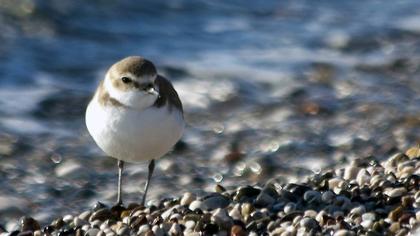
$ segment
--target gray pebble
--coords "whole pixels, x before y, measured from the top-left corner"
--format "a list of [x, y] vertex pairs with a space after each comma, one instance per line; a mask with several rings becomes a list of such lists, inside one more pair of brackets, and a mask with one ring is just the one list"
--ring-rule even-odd
[[306, 191], [304, 195], [304, 200], [310, 204], [318, 204], [321, 200], [321, 195], [318, 191], [308, 190], [310, 191]]
[[123, 226], [119, 228], [116, 233], [118, 234], [116, 235], [124, 236], [128, 236], [129, 234], [129, 228], [127, 226]]
[[83, 220], [88, 221], [91, 214], [91, 211], [84, 211], [83, 213], [79, 214], [79, 215], [78, 217]]
[[263, 192], [261, 192], [257, 197], [255, 201], [255, 203], [259, 205], [260, 206], [267, 206], [272, 205], [275, 201], [275, 199], [269, 195]]
[[324, 203], [330, 204], [334, 201], [335, 197], [335, 193], [329, 190], [330, 191], [324, 191], [326, 192], [322, 193], [321, 198]]
[[204, 210], [208, 210], [210, 211], [219, 208], [224, 208], [228, 206], [230, 202], [230, 200], [226, 197], [220, 194], [214, 194], [214, 195], [207, 198], [203, 200], [202, 205], [202, 209]]
[[99, 232], [100, 230], [96, 228], [92, 228], [87, 231], [86, 232], [84, 235], [87, 236], [96, 236]]
[[292, 202], [289, 202], [289, 204], [288, 202], [284, 208], [284, 212], [287, 214], [289, 214], [295, 211], [296, 209], [296, 204]]
[[182, 230], [179, 224], [175, 223], [174, 223], [171, 228], [170, 227], [169, 234], [172, 236], [181, 236], [182, 234]]

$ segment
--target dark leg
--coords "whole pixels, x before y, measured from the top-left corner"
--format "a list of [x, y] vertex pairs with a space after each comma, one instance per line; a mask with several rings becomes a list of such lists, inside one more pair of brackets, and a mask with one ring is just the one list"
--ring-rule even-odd
[[122, 174], [124, 165], [124, 161], [118, 160], [118, 186], [117, 201], [117, 205], [123, 205], [121, 196], [122, 190]]
[[155, 166], [154, 159], [152, 159], [149, 164], [148, 169], [148, 176], [144, 191], [144, 193], [142, 201], [142, 204], [144, 207], [145, 203], [146, 197], [150, 183], [151, 179], [154, 169]]

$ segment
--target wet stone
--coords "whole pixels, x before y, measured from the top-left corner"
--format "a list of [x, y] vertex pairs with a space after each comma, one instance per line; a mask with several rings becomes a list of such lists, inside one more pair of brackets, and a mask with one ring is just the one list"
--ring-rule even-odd
[[112, 214], [110, 210], [106, 208], [103, 208], [98, 210], [94, 212], [93, 212], [89, 219], [90, 222], [94, 222], [92, 221], [98, 220], [102, 221], [106, 220], [110, 218], [112, 218]]
[[315, 219], [307, 217], [304, 217], [304, 218], [300, 220], [300, 226], [309, 230], [314, 230], [318, 231], [319, 229], [319, 225], [317, 221]]
[[208, 197], [203, 200], [202, 204], [202, 208], [205, 210], [213, 210], [219, 208], [224, 208], [228, 206], [230, 202], [228, 198], [220, 194], [215, 194], [213, 195]]
[[38, 222], [34, 219], [31, 217], [22, 217], [20, 220], [21, 231], [33, 231], [40, 230], [40, 226]]

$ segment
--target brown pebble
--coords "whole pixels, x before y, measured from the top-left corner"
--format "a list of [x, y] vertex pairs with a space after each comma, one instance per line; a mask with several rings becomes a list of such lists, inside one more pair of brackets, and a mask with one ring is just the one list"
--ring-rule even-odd
[[402, 216], [403, 212], [403, 208], [400, 206], [399, 206], [389, 213], [388, 218], [389, 218], [393, 221], [398, 221], [398, 219]]
[[146, 236], [155, 236], [155, 235], [152, 230], [150, 230], [146, 232], [145, 235]]
[[420, 157], [420, 145], [416, 147], [413, 147], [407, 150], [405, 153], [410, 159], [414, 159], [415, 158]]
[[125, 210], [121, 212], [121, 219], [130, 215], [131, 211], [127, 210]]
[[231, 229], [230, 235], [233, 236], [246, 236], [247, 234], [245, 230], [243, 229], [244, 228], [238, 225], [233, 225], [233, 227]]
[[399, 216], [398, 222], [401, 224], [408, 224], [411, 217], [414, 217], [414, 214], [409, 212], [406, 212], [402, 214], [400, 218]]
[[34, 219], [31, 217], [22, 217], [20, 220], [21, 230], [22, 232], [27, 231], [33, 231], [40, 230], [40, 226], [38, 222]]
[[222, 185], [218, 184], [215, 186], [215, 192], [222, 193], [226, 191], [226, 190]]
[[79, 228], [79, 229], [76, 230], [75, 236], [82, 236], [83, 234], [83, 230]]
[[411, 196], [403, 196], [401, 199], [402, 205], [404, 208], [408, 208], [411, 207], [411, 206], [414, 202], [414, 198]]
[[92, 222], [96, 220], [98, 220], [103, 221], [108, 219], [112, 217], [112, 214], [110, 210], [106, 208], [103, 208], [96, 211], [90, 216], [89, 221]]
[[392, 223], [389, 227], [389, 231], [395, 234], [400, 228], [400, 224], [396, 222]]

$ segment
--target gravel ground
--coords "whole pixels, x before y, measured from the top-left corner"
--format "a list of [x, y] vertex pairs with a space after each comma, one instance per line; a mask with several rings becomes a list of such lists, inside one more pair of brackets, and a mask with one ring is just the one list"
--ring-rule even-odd
[[274, 179], [270, 180], [263, 186], [241, 186], [230, 190], [216, 184], [214, 192], [207, 192], [201, 196], [188, 192], [177, 198], [159, 199], [151, 199], [146, 207], [135, 203], [122, 206], [108, 206], [98, 202], [92, 208], [78, 214], [61, 216], [47, 225], [40, 225], [37, 220], [28, 216], [22, 217], [15, 225], [14, 232], [2, 232], [0, 236], [13, 235], [99, 235], [157, 235], [230, 235], [234, 236], [247, 235], [328, 235], [340, 236], [349, 235], [399, 235], [418, 234], [420, 222], [420, 147], [413, 147], [402, 153], [397, 153], [384, 160], [379, 160], [372, 157], [357, 158], [344, 167], [313, 174], [301, 183], [281, 184]]

